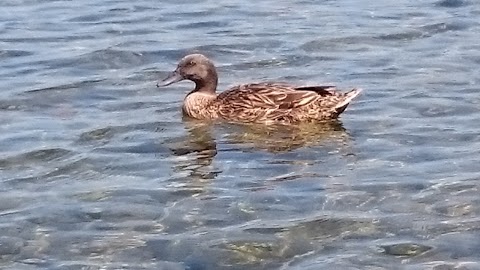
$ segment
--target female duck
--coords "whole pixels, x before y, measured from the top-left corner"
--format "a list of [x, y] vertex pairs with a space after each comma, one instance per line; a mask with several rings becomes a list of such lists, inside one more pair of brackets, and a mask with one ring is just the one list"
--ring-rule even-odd
[[346, 93], [337, 93], [334, 86], [305, 86], [299, 87], [281, 83], [257, 83], [238, 85], [217, 95], [216, 90], [218, 79], [216, 69], [212, 62], [202, 54], [192, 54], [184, 57], [173, 72], [165, 79], [157, 84], [158, 87], [165, 86], [184, 80], [189, 80], [195, 82], [195, 88], [185, 98], [182, 108], [184, 115], [198, 119], [221, 119], [234, 122], [255, 123], [270, 123], [288, 124], [302, 122], [313, 122], [337, 118], [346, 108], [349, 104], [362, 90], [354, 89]]

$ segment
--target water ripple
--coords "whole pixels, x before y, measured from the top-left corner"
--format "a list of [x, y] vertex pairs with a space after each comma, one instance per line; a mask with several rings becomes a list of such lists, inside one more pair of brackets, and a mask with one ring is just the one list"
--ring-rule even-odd
[[[151, 1], [18, 1], [4, 0], [0, 5], [0, 89], [0, 268], [11, 269], [324, 269], [392, 269], [401, 262], [405, 269], [478, 268], [479, 202], [478, 164], [480, 160], [478, 122], [479, 59], [478, 30], [479, 5], [472, 1], [444, 0], [425, 2], [406, 0], [366, 3], [304, 0], [281, 2], [268, 0], [260, 2], [164, 1], [158, 4]], [[269, 127], [183, 120], [180, 111], [182, 99], [194, 86], [187, 82], [160, 89], [154, 83], [174, 69], [180, 57], [192, 52], [207, 54], [219, 66], [219, 89], [254, 81], [287, 81], [300, 84], [334, 84], [345, 90], [357, 86], [366, 90], [335, 123], [294, 127]]]

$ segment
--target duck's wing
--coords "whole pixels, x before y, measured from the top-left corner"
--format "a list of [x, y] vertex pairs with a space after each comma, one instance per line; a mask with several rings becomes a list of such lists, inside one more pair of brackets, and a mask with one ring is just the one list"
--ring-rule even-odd
[[264, 108], [265, 109], [291, 109], [301, 107], [311, 103], [321, 97], [328, 97], [332, 98], [336, 97], [335, 87], [331, 86], [308, 86], [298, 87], [286, 84], [274, 83], [257, 83], [255, 84], [246, 84], [236, 86], [218, 95], [217, 99], [220, 103], [227, 104], [246, 109]]
[[329, 119], [336, 117], [345, 110], [349, 103], [360, 91], [355, 89], [347, 93], [340, 93], [335, 91], [335, 87], [331, 86], [307, 86], [297, 87], [286, 84], [266, 83], [250, 84], [236, 86], [218, 95], [215, 104], [215, 110], [222, 118], [245, 122], [274, 121], [294, 122], [299, 121]]

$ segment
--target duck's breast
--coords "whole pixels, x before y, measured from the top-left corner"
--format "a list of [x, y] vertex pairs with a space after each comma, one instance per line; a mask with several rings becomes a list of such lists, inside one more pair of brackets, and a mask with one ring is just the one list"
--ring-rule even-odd
[[210, 105], [214, 101], [216, 97], [215, 95], [198, 92], [194, 92], [187, 95], [184, 100], [182, 108], [183, 114], [190, 117], [198, 119], [212, 119], [217, 118], [217, 114]]

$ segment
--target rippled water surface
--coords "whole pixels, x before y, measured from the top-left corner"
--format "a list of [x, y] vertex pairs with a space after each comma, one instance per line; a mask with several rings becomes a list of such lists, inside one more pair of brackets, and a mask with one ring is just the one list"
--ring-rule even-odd
[[[0, 6], [0, 269], [438, 269], [480, 269], [480, 72], [480, 3], [472, 0], [322, 1], [233, 1], [2, 0]], [[158, 90], [154, 83], [172, 70], [183, 55], [197, 51], [212, 57], [219, 69], [221, 90], [237, 83], [271, 80], [288, 81], [300, 84], [333, 83], [346, 90], [357, 85], [365, 90], [350, 106], [339, 121], [323, 125], [296, 127], [246, 126], [183, 120], [179, 110], [183, 97], [192, 85], [186, 82]]]

